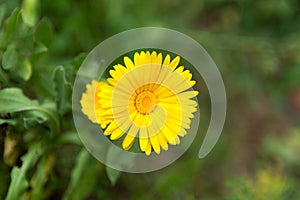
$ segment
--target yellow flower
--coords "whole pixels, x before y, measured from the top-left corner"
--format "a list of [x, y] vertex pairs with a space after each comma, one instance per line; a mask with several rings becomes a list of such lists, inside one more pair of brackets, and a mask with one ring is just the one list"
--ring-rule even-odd
[[140, 149], [148, 155], [154, 150], [158, 155], [161, 149], [168, 150], [168, 144], [175, 145], [180, 143], [179, 136], [183, 137], [187, 134], [186, 130], [190, 128], [191, 118], [195, 117], [193, 114], [197, 109], [197, 103], [193, 99], [199, 92], [191, 90], [195, 83], [192, 79], [192, 75], [189, 70], [184, 70], [184, 66], [178, 66], [181, 57], [177, 56], [172, 61], [169, 54], [163, 60], [162, 53], [140, 51], [140, 53], [135, 52], [133, 61], [128, 57], [123, 58], [125, 66], [119, 64], [115, 65], [109, 72], [111, 77], [107, 79], [107, 83], [94, 81], [87, 85], [87, 89], [81, 98], [82, 111], [92, 122], [100, 124], [103, 129], [106, 136], [110, 136], [111, 141], [121, 138], [125, 134], [122, 144], [123, 149], [128, 150], [131, 148], [136, 138], [138, 138]]

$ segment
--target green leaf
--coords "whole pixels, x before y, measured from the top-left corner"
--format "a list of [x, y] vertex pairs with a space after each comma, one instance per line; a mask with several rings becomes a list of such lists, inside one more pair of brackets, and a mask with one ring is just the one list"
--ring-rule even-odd
[[33, 127], [38, 124], [41, 124], [47, 121], [48, 118], [47, 117], [44, 113], [36, 111], [28, 111], [30, 112], [26, 112], [23, 117], [24, 126], [26, 129], [30, 129], [28, 128]]
[[0, 90], [0, 113], [11, 113], [27, 111], [35, 111], [40, 112], [42, 116], [43, 115], [47, 116], [47, 119], [51, 121], [53, 125], [53, 128], [55, 132], [59, 129], [59, 122], [57, 118], [53, 112], [48, 109], [44, 107], [39, 105], [37, 101], [31, 100], [25, 96], [24, 95], [20, 89], [16, 88], [5, 88], [7, 89]]
[[34, 110], [39, 107], [38, 102], [30, 99], [24, 96], [21, 90], [22, 89], [14, 88], [6, 88], [0, 91], [0, 113], [11, 113], [23, 111]]
[[48, 51], [48, 49], [43, 43], [39, 42], [35, 42], [34, 47], [32, 52], [29, 52], [32, 54], [30, 55], [37, 54], [43, 53]]
[[36, 29], [34, 36], [35, 40], [42, 43], [48, 47], [49, 47], [52, 42], [53, 38], [53, 30], [52, 25], [49, 20], [48, 20], [44, 18], [39, 23]]
[[70, 100], [71, 96], [71, 84], [66, 80], [66, 76], [64, 68], [62, 66], [58, 66], [54, 71], [53, 76], [54, 85], [55, 95], [57, 106], [58, 109], [60, 113], [61, 114], [65, 113], [66, 110], [69, 105]]
[[0, 7], [0, 28], [1, 28], [3, 20], [6, 14], [6, 9], [7, 9], [5, 4], [1, 4]]
[[16, 72], [19, 76], [20, 77], [25, 81], [29, 80], [32, 74], [32, 66], [29, 60], [27, 59], [25, 59], [21, 64], [20, 62], [20, 67], [17, 68]]
[[15, 166], [12, 170], [11, 177], [11, 181], [8, 192], [5, 200], [9, 200], [24, 199], [24, 192], [28, 186], [28, 182], [26, 178], [27, 172], [31, 167], [35, 164], [42, 153], [42, 149], [40, 145], [36, 144], [37, 145], [31, 145], [29, 149], [27, 154], [26, 154], [21, 158], [22, 162], [22, 166], [20, 168], [16, 167]]
[[38, 17], [39, 0], [24, 0], [22, 4], [22, 16], [24, 23], [31, 27], [35, 25], [37, 23]]
[[10, 45], [6, 50], [3, 55], [2, 62], [2, 64], [3, 68], [7, 70], [12, 68], [16, 66], [18, 62], [19, 58], [19, 57], [18, 53], [13, 45]]
[[60, 144], [67, 144], [65, 143], [73, 144], [82, 145], [81, 139], [80, 141], [78, 134], [76, 133], [78, 132], [68, 132], [63, 134], [58, 138], [57, 143]]
[[0, 125], [4, 124], [15, 125], [17, 124], [17, 120], [15, 119], [0, 119]]
[[[107, 163], [114, 163], [118, 166], [122, 166], [126, 167], [131, 168], [134, 162], [132, 157], [128, 158], [129, 157], [120, 157], [118, 151], [114, 148], [110, 147], [106, 155]], [[115, 185], [117, 181], [121, 174], [121, 172], [117, 170], [106, 166], [106, 172], [109, 179], [112, 185]]]
[[41, 163], [40, 161], [33, 177], [30, 182], [30, 183], [32, 190], [30, 194], [30, 200], [35, 200], [46, 199], [45, 194], [47, 190], [45, 187], [46, 183], [47, 183], [48, 177], [52, 170], [55, 163], [55, 158], [53, 155], [49, 155], [49, 156], [42, 158]]
[[[2, 49], [6, 48], [6, 45], [7, 41], [5, 35], [3, 31], [0, 31], [0, 49]], [[0, 50], [0, 56], [1, 58], [3, 54], [3, 50]]]
[[7, 75], [0, 66], [0, 86], [2, 84], [7, 86], [8, 84], [9, 86], [9, 79]]
[[112, 168], [111, 168], [107, 166], [105, 167], [106, 169], [106, 173], [112, 185], [115, 185], [121, 174], [121, 172]]
[[81, 53], [79, 54], [74, 58], [66, 64], [64, 66], [66, 72], [67, 78], [71, 83], [74, 82], [75, 77], [79, 68], [86, 57], [88, 55], [85, 53]]
[[7, 43], [9, 39], [18, 28], [20, 24], [20, 10], [17, 8], [15, 8], [10, 17], [6, 20], [5, 27], [4, 37], [2, 42], [6, 42]]
[[100, 164], [96, 160], [92, 158], [88, 152], [84, 149], [82, 149], [77, 158], [75, 167], [72, 170], [70, 183], [63, 197], [63, 200], [78, 200], [85, 199], [89, 194], [92, 190], [97, 180], [97, 175], [98, 177], [101, 172], [102, 168]]

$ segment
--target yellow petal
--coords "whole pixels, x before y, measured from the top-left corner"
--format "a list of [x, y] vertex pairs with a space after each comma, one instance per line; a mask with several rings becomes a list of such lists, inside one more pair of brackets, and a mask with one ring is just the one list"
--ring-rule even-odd
[[160, 52], [155, 58], [156, 51], [154, 55], [153, 52], [151, 56], [152, 58], [152, 63], [161, 64], [162, 64], [162, 55]]
[[123, 65], [119, 64], [115, 65], [114, 65], [113, 69], [114, 67], [115, 71], [119, 71], [120, 73], [124, 74], [128, 71], [127, 70]]
[[182, 98], [192, 98], [198, 95], [200, 93], [197, 91], [185, 91], [187, 92], [183, 92], [179, 94], [176, 95], [180, 98], [184, 97]]
[[180, 128], [177, 134], [182, 137], [184, 137], [187, 133], [185, 129], [184, 128]]
[[125, 150], [129, 150], [130, 149], [134, 142], [135, 137], [132, 136], [127, 134], [122, 144], [123, 149]]
[[151, 144], [149, 140], [145, 151], [145, 152], [148, 157], [151, 153]]
[[160, 134], [159, 132], [158, 137], [159, 143], [162, 149], [167, 150], [168, 150], [168, 144], [166, 139], [161, 132]]
[[140, 57], [139, 53], [137, 51], [134, 55], [134, 64], [135, 66], [139, 66], [141, 64]]
[[169, 66], [170, 64], [170, 55], [168, 54], [165, 58], [163, 64], [163, 66]]
[[180, 57], [178, 56], [177, 56], [171, 61], [170, 66], [173, 70], [174, 69], [177, 67], [180, 61]]
[[104, 136], [105, 134], [106, 136], [111, 134], [113, 130], [114, 131], [117, 127], [118, 129], [118, 126], [115, 120], [111, 122], [104, 132]]
[[117, 80], [116, 80], [112, 78], [109, 78], [107, 79], [108, 83], [109, 83], [114, 86], [117, 84]]
[[86, 91], [83, 93], [80, 101], [81, 107], [82, 112], [94, 123], [98, 123], [96, 111], [95, 109], [99, 109], [101, 107], [99, 103], [98, 102], [99, 98], [97, 94], [98, 94], [101, 89], [106, 85], [104, 82], [98, 82], [94, 80], [93, 80], [91, 84], [87, 84], [86, 87]]
[[145, 55], [144, 62], [144, 64], [150, 64], [151, 62], [151, 56], [149, 51], [147, 51]]
[[192, 73], [191, 75], [190, 70], [186, 70], [182, 73], [181, 74], [185, 79], [189, 81], [189, 79], [190, 81], [192, 77]]
[[129, 150], [133, 144], [134, 142], [134, 140], [136, 136], [139, 129], [139, 127], [137, 127], [137, 126], [133, 124], [127, 134], [122, 144], [122, 146], [125, 150]]
[[157, 56], [157, 55], [156, 51], [153, 51], [151, 54], [151, 63], [158, 63], [156, 62]]
[[182, 66], [178, 67], [175, 71], [175, 72], [182, 73], [184, 69], [184, 66]]
[[168, 142], [169, 143], [173, 145], [176, 145], [175, 137], [176, 137], [175, 133], [172, 132], [174, 131], [172, 131], [167, 127], [165, 126], [162, 130], [161, 132], [165, 137]]
[[111, 123], [109, 122], [105, 123], [100, 123], [100, 127], [103, 129], [105, 129], [106, 128], [108, 123]]
[[129, 70], [134, 68], [135, 67], [133, 62], [132, 61], [129, 57], [124, 57], [124, 62], [127, 69], [129, 69]]
[[112, 77], [117, 80], [118, 79], [120, 79], [121, 75], [120, 73], [117, 72], [119, 71], [111, 70], [109, 72]]
[[140, 63], [141, 61], [140, 65], [144, 65], [145, 63], [145, 57], [146, 53], [143, 51], [141, 51], [140, 56]]
[[159, 141], [156, 135], [155, 135], [151, 137], [150, 136], [150, 141], [152, 146], [154, 150], [157, 154], [160, 154], [160, 146]]
[[190, 86], [193, 87], [196, 83], [196, 81], [189, 81]]
[[139, 141], [140, 147], [142, 151], [146, 151], [146, 150], [148, 143], [148, 139], [147, 128], [141, 128], [140, 130]]
[[180, 144], [180, 140], [178, 136], [175, 137], [176, 144]]
[[110, 137], [111, 140], [115, 140], [120, 138], [120, 136], [121, 138], [124, 133], [124, 131], [119, 128], [118, 128], [116, 129], [112, 132], [112, 133]]

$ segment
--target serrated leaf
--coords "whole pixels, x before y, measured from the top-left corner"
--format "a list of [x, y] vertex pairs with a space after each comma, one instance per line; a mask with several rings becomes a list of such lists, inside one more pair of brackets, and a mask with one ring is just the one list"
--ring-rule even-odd
[[32, 66], [29, 60], [27, 59], [25, 59], [16, 69], [15, 71], [19, 76], [21, 78], [25, 81], [29, 80], [32, 74]]
[[31, 27], [35, 25], [37, 23], [38, 17], [39, 0], [24, 0], [22, 4], [22, 12], [21, 12], [24, 23]]
[[10, 45], [6, 50], [3, 55], [2, 62], [2, 64], [3, 68], [7, 70], [12, 68], [16, 66], [18, 62], [19, 58], [19, 54], [18, 53], [13, 45]]
[[57, 131], [59, 128], [59, 122], [57, 118], [53, 112], [48, 110], [47, 108], [42, 106], [37, 103], [39, 102], [30, 99], [25, 96], [24, 95], [20, 89], [16, 88], [7, 88], [5, 89], [0, 90], [0, 113], [11, 113], [27, 111], [33, 111], [40, 112], [42, 116], [43, 115], [47, 116], [47, 118], [51, 123], [52, 121], [54, 131]]
[[40, 145], [36, 144], [37, 145], [31, 145], [29, 149], [27, 154], [26, 154], [21, 158], [22, 162], [22, 166], [20, 168], [16, 167], [15, 166], [12, 170], [11, 177], [11, 181], [8, 192], [5, 200], [9, 200], [24, 199], [24, 193], [26, 189], [28, 186], [28, 182], [26, 178], [27, 171], [34, 165], [42, 153], [42, 149]]
[[53, 29], [51, 24], [50, 21], [44, 18], [39, 23], [36, 29], [34, 36], [35, 40], [42, 43], [48, 47], [49, 47], [52, 42], [53, 38]]
[[63, 67], [62, 66], [58, 66], [54, 71], [53, 76], [54, 88], [57, 107], [60, 113], [61, 114], [65, 113], [66, 110], [69, 104], [71, 96], [71, 85], [66, 79], [65, 71]]
[[106, 169], [106, 173], [112, 185], [115, 185], [121, 174], [121, 172], [112, 168], [111, 168], [107, 166], [105, 167]]

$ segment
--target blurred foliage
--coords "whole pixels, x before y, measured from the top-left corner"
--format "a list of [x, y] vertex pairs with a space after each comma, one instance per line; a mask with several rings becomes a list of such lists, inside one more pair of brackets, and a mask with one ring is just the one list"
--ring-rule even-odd
[[[300, 199], [300, 173], [299, 169], [300, 135], [300, 2], [296, 0], [261, 1], [239, 0], [186, 0], [156, 0], [152, 1], [90, 0], [84, 1], [62, 0], [58, 1], [44, 0], [0, 0], [0, 156], [0, 199], [176, 199], [290, 199]], [[121, 174], [104, 166], [93, 158], [83, 147], [78, 137], [72, 120], [71, 103], [72, 87], [76, 73], [86, 54], [100, 42], [110, 36], [125, 30], [143, 26], [160, 26], [174, 29], [189, 35], [205, 47], [218, 66], [223, 76], [227, 91], [228, 101], [228, 110], [227, 121], [222, 135], [216, 147], [206, 158], [199, 160], [197, 154], [210, 118], [210, 104], [209, 95], [204, 83], [200, 84], [201, 121], [198, 135], [190, 149], [177, 161], [165, 169], [145, 174]]]

